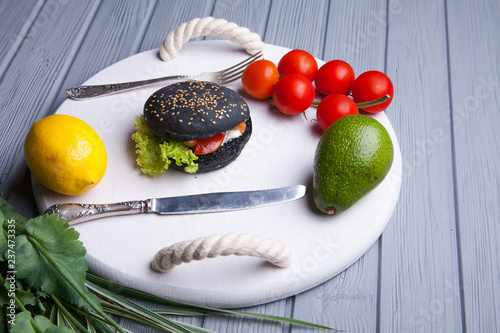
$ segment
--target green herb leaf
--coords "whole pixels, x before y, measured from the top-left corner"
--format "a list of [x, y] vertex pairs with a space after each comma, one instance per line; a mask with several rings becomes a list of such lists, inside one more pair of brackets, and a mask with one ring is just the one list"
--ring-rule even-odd
[[4, 217], [4, 220], [0, 219], [0, 223], [6, 221], [10, 219], [14, 219], [18, 225], [24, 225], [27, 221], [27, 219], [19, 214], [14, 212], [11, 205], [0, 195], [0, 212], [2, 212]]
[[81, 332], [88, 333], [87, 329], [83, 326], [80, 322], [62, 303], [53, 293], [51, 297], [58, 309], [58, 315], [60, 314], [66, 324], [66, 326], [70, 327], [74, 330], [72, 331], [77, 331], [77, 329]]
[[[27, 305], [33, 306], [37, 305], [37, 298], [30, 292], [25, 291], [21, 290], [17, 290], [16, 289], [15, 294], [18, 299], [24, 306], [29, 306]], [[7, 305], [9, 304], [12, 298], [9, 295], [4, 287], [5, 286], [0, 286], [0, 306]]]
[[296, 325], [301, 326], [318, 328], [328, 330], [336, 331], [338, 330], [326, 326], [290, 318], [261, 314], [241, 312], [225, 309], [221, 309], [205, 306], [201, 306], [169, 300], [132, 288], [121, 285], [98, 277], [91, 274], [87, 274], [87, 281], [93, 284], [112, 291], [117, 295], [153, 304], [159, 305], [197, 312], [201, 312], [205, 314], [220, 314], [244, 316]]
[[100, 321], [93, 318], [87, 318], [87, 328], [89, 332], [109, 333], [114, 333], [114, 331], [112, 330], [106, 325]]
[[16, 236], [16, 262], [17, 278], [26, 280], [31, 287], [41, 290], [47, 294], [55, 293], [67, 301], [80, 307], [91, 308], [74, 287], [69, 284], [65, 276], [61, 272], [71, 276], [83, 293], [87, 294], [94, 304], [99, 304], [97, 297], [89, 292], [84, 284], [86, 272], [88, 268], [87, 263], [84, 257], [86, 250], [78, 239], [79, 235], [77, 231], [72, 228], [68, 228], [68, 223], [57, 214], [40, 216], [30, 220], [25, 224], [26, 235]]
[[6, 310], [8, 309], [5, 307], [0, 307], [0, 332], [8, 332], [7, 314]]
[[[13, 239], [15, 237], [14, 228], [22, 229], [26, 223], [27, 219], [20, 215], [12, 211], [12, 206], [10, 206], [4, 198], [0, 194], [0, 227], [2, 227], [0, 230], [0, 261], [5, 261], [4, 255], [9, 248], [9, 244], [14, 244]], [[8, 242], [10, 238], [11, 242]]]
[[[17, 272], [16, 279], [23, 279], [29, 286], [46, 295], [52, 294], [61, 296], [62, 299], [85, 309], [90, 313], [94, 311], [108, 324], [120, 332], [126, 332], [123, 328], [102, 311], [99, 300], [95, 295], [89, 292], [84, 283], [88, 267], [85, 257], [86, 250], [78, 239], [79, 235], [75, 230], [69, 227], [68, 222], [57, 215], [44, 215], [28, 220], [20, 215], [13, 212], [11, 207], [0, 195], [0, 210], [2, 214], [1, 219], [0, 246], [6, 246], [7, 250], [15, 253], [15, 258], [12, 264]], [[10, 236], [11, 224], [15, 230], [15, 248], [11, 249]], [[16, 305], [21, 306], [23, 311], [26, 311], [21, 302], [14, 296], [16, 300]], [[33, 327], [38, 327], [35, 321], [29, 320]], [[2, 257], [0, 252], [0, 258], [10, 258], [7, 253]], [[0, 282], [4, 283], [3, 275]], [[9, 259], [8, 265], [12, 265]]]
[[131, 319], [143, 319], [151, 325], [157, 327], [167, 330], [174, 333], [192, 333], [194, 332], [181, 324], [168, 319], [157, 314], [152, 311], [141, 306], [129, 300], [114, 293], [110, 292], [106, 289], [100, 286], [87, 281], [87, 284], [92, 291], [100, 295], [100, 297], [107, 299], [113, 303], [118, 304], [124, 311], [120, 313], [120, 315], [129, 317]]
[[69, 329], [60, 326], [56, 326], [47, 318], [43, 316], [35, 316], [35, 318], [31, 318], [31, 313], [27, 311], [24, 311], [17, 314], [15, 320], [15, 325], [11, 325], [10, 329], [10, 333], [72, 333]]
[[0, 207], [0, 226], [2, 226], [2, 228], [0, 230], [0, 261], [4, 261], [5, 260], [3, 255], [7, 250], [7, 245], [8, 243], [7, 238], [7, 234], [4, 232], [6, 231], [3, 226], [5, 222], [5, 217]]
[[35, 327], [34, 329], [32, 325], [32, 320], [31, 313], [26, 311], [24, 311], [17, 314], [16, 313], [15, 321], [10, 327], [9, 333], [36, 333]]

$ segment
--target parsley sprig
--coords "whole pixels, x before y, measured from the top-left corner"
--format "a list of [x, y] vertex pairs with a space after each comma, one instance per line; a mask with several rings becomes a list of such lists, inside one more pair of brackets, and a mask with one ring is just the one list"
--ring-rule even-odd
[[[168, 318], [164, 315], [196, 316], [212, 314], [223, 315], [239, 315], [297, 325], [333, 330], [328, 327], [288, 318], [241, 312], [194, 305], [167, 300], [135, 289], [119, 285], [88, 273], [88, 266], [85, 257], [86, 251], [79, 237], [79, 233], [68, 225], [67, 221], [54, 214], [47, 214], [28, 219], [14, 212], [9, 204], [0, 195], [0, 331], [16, 333], [41, 333], [96, 332], [111, 333], [117, 331], [122, 333], [126, 332], [112, 317], [124, 317], [172, 333], [212, 332], [202, 328]], [[161, 310], [152, 310], [139, 305], [134, 300], [167, 307]]]

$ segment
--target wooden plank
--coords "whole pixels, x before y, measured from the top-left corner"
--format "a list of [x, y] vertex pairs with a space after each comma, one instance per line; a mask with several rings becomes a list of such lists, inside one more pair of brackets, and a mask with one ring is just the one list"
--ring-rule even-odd
[[1, 77], [23, 41], [34, 20], [43, 5], [43, 0], [31, 0], [25, 2], [22, 6], [16, 5], [8, 1], [4, 1], [0, 2], [0, 31], [2, 31], [2, 42], [0, 45], [0, 77]]
[[269, 16], [271, 18], [268, 23], [264, 36], [264, 41], [268, 43], [293, 49], [301, 49], [306, 50], [316, 57], [321, 57], [323, 50], [327, 20], [328, 2], [323, 0], [305, 1], [297, 1], [291, 2], [282, 0], [280, 1], [273, 1]]
[[[211, 16], [218, 19], [219, 18], [225, 19], [230, 22], [234, 22], [240, 26], [248, 28], [251, 31], [258, 34], [263, 40], [268, 17], [271, 4], [271, 0], [216, 0]], [[209, 36], [204, 39], [220, 39], [219, 37]]]
[[[284, 332], [288, 326], [287, 324], [280, 323], [238, 316], [209, 316], [211, 317], [206, 317], [203, 326], [205, 328], [219, 333], [246, 332], [256, 332], [260, 333], [273, 332]], [[292, 317], [291, 309], [292, 303], [290, 299], [286, 300], [273, 302], [258, 306], [255, 306], [237, 310], [242, 312], [255, 313], [269, 315], [289, 317]]]
[[487, 1], [473, 2], [460, 1], [447, 3], [447, 16], [448, 24], [452, 114], [452, 126], [454, 137], [455, 178], [458, 225], [461, 257], [461, 271], [465, 330], [472, 332], [500, 332], [498, 297], [500, 293], [500, 271], [497, 266], [500, 261], [500, 220], [499, 197], [500, 180], [498, 169], [500, 161], [500, 135], [498, 131], [500, 124], [500, 41], [497, 34], [500, 29], [500, 6], [498, 1]]
[[329, 12], [327, 30], [323, 55], [322, 59], [326, 61], [336, 59], [340, 59], [350, 63], [354, 70], [356, 75], [368, 70], [377, 70], [384, 71], [386, 44], [386, 32], [388, 16], [393, 15], [388, 10], [386, 1], [377, 0], [373, 1], [368, 4], [362, 1], [352, 1], [335, 3], [330, 5]]
[[[30, 192], [29, 175], [22, 152], [24, 138], [31, 124], [36, 120], [52, 112], [50, 107], [73, 57], [94, 13], [99, 3], [75, 2], [52, 0], [44, 3], [17, 52], [6, 70], [0, 83], [0, 97], [2, 111], [0, 115], [0, 153], [2, 157], [0, 164], [0, 179], [5, 197], [10, 200], [15, 208], [29, 216], [37, 213], [32, 200], [32, 206], [24, 205], [20, 208], [16, 206], [26, 194]], [[75, 11], [81, 15], [74, 15]]]
[[[376, 243], [360, 259], [343, 272], [317, 287], [296, 296], [295, 300], [293, 316], [298, 319], [311, 321], [343, 331], [350, 332], [371, 332], [376, 325], [377, 320], [377, 281], [378, 247]], [[292, 332], [309, 332], [308, 328], [293, 327]]]
[[104, 1], [100, 6], [80, 46], [77, 54], [66, 77], [51, 109], [55, 111], [66, 98], [65, 89], [78, 86], [103, 69], [137, 52], [146, 30], [149, 26], [149, 21], [155, 7], [156, 2], [152, 1]]
[[452, 139], [448, 120], [450, 107], [448, 98], [449, 86], [446, 79], [448, 72], [444, 2], [429, 1], [393, 2], [392, 15], [389, 16], [386, 70], [395, 85], [394, 106], [387, 112], [397, 132], [403, 157], [403, 168], [401, 197], [392, 221], [382, 236], [381, 251], [381, 270], [378, 330], [382, 332], [390, 331], [403, 332], [462, 332], [460, 288], [453, 192], [454, 188], [452, 172]]
[[150, 20], [148, 29], [140, 46], [139, 52], [154, 49], [158, 49], [163, 41], [167, 36], [169, 32], [182, 24], [182, 23], [191, 21], [192, 19], [205, 17], [211, 15], [213, 10], [214, 2], [213, 0], [204, 1], [192, 0], [176, 0], [172, 1], [159, 1]]
[[[370, 332], [376, 326], [377, 318], [379, 259], [378, 241], [356, 262], [343, 272], [325, 283], [295, 297], [294, 317], [300, 319], [313, 319], [331, 327], [341, 330], [356, 332]], [[335, 59], [340, 59], [349, 62], [357, 75], [368, 69], [384, 70], [387, 16], [386, 1], [349, 1], [347, 2], [331, 3], [328, 12], [328, 22], [325, 39], [325, 45], [322, 55], [322, 60], [327, 61]], [[307, 329], [296, 328], [292, 332], [307, 332]]]

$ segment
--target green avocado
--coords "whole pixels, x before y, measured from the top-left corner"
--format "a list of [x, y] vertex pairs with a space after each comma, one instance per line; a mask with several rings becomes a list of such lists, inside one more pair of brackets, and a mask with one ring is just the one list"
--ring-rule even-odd
[[373, 118], [360, 114], [343, 116], [333, 123], [324, 133], [320, 139], [315, 154], [313, 180], [313, 196], [317, 208], [324, 213], [332, 215], [340, 213], [348, 209], [361, 198], [380, 184], [390, 170], [393, 160], [394, 150], [390, 135], [382, 124]]

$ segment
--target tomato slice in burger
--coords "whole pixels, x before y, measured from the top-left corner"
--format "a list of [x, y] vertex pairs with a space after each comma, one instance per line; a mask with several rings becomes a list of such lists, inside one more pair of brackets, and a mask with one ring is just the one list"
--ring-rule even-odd
[[222, 133], [218, 133], [211, 137], [210, 138], [198, 139], [196, 143], [194, 151], [195, 155], [203, 155], [211, 153], [217, 150], [222, 144], [227, 133], [223, 132]]

